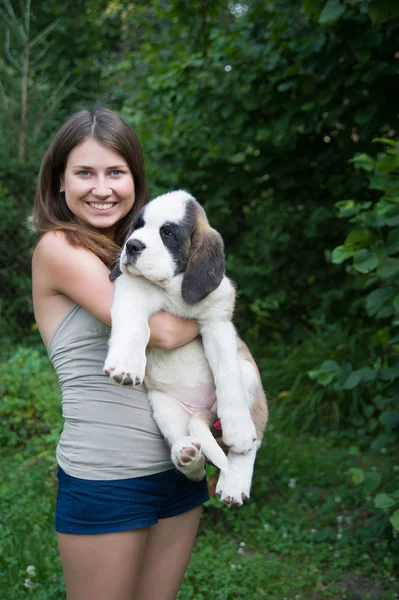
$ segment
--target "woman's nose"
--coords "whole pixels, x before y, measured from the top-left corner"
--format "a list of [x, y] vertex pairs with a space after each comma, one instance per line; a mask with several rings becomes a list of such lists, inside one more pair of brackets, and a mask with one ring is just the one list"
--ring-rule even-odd
[[100, 177], [101, 178], [98, 178], [92, 191], [93, 195], [97, 197], [101, 197], [105, 198], [109, 197], [112, 193], [112, 191], [107, 184], [107, 183], [104, 178]]

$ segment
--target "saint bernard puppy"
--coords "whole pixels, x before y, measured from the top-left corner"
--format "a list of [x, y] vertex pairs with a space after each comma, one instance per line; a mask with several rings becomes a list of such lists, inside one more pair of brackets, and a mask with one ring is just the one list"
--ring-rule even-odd
[[[130, 385], [145, 383], [156, 422], [171, 450], [171, 459], [177, 469], [194, 481], [204, 477], [204, 455], [221, 470], [216, 491], [226, 504], [240, 504], [249, 495], [256, 453], [261, 443], [268, 416], [266, 400], [259, 377], [247, 348], [237, 335], [232, 320], [235, 297], [234, 287], [225, 274], [223, 241], [219, 233], [210, 227], [204, 210], [194, 198], [184, 191], [175, 191], [155, 198], [138, 213], [121, 253], [119, 265], [109, 276], [115, 280], [115, 294], [111, 313], [112, 327], [108, 354], [104, 367], [104, 372], [118, 383]], [[200, 336], [184, 346], [169, 350], [146, 348], [150, 337], [149, 318], [159, 311], [167, 311], [178, 317], [197, 320], [200, 328]], [[221, 420], [223, 441], [229, 448], [227, 458], [209, 430], [217, 417]]]

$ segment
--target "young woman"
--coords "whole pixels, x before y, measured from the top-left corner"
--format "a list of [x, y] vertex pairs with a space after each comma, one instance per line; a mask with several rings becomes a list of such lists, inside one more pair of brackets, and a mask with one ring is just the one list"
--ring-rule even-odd
[[[57, 450], [59, 480], [56, 513], [58, 544], [64, 571], [68, 600], [171, 600], [175, 598], [185, 572], [196, 535], [203, 502], [208, 498], [205, 480], [199, 483], [191, 482], [173, 468], [165, 443], [152, 418], [145, 388], [125, 388], [113, 383], [102, 371], [107, 349], [113, 288], [108, 275], [134, 216], [146, 202], [146, 184], [142, 150], [135, 134], [123, 120], [107, 109], [77, 112], [62, 125], [44, 157], [40, 172], [33, 214], [34, 225], [42, 234], [33, 255], [33, 299], [36, 322], [60, 381], [64, 427]], [[160, 313], [150, 318], [151, 345], [168, 349], [186, 344], [199, 334], [196, 322], [180, 320], [167, 313]]]

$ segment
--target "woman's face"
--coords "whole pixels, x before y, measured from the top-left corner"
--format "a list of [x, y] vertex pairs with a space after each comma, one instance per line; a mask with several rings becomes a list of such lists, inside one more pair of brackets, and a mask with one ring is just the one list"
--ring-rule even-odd
[[61, 184], [64, 190], [66, 204], [79, 220], [94, 229], [99, 231], [112, 239], [115, 232], [116, 224], [130, 212], [135, 200], [135, 194], [133, 177], [126, 160], [113, 148], [102, 144], [93, 138], [87, 138], [70, 152]]

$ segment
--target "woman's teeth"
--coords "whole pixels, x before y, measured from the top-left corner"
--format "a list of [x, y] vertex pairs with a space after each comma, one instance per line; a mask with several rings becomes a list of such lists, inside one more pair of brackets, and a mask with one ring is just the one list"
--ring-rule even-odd
[[102, 210], [106, 210], [114, 206], [114, 203], [100, 204], [94, 203], [90, 203], [90, 206], [96, 209]]

